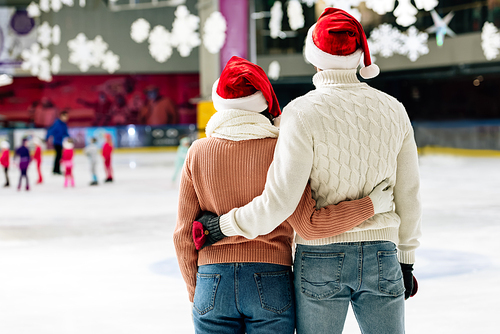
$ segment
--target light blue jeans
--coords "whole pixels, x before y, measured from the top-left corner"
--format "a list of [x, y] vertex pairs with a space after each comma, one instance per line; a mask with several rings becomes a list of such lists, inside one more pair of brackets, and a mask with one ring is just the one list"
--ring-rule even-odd
[[229, 263], [227, 264], [219, 264], [203, 265], [198, 268], [197, 280], [194, 298], [193, 317], [196, 334], [253, 334], [270, 333], [293, 334], [295, 326], [295, 312], [293, 282], [291, 267], [265, 263]]
[[339, 243], [322, 246], [297, 245], [294, 269], [295, 278], [294, 283], [296, 298], [296, 315], [297, 334], [307, 334], [342, 333], [349, 304], [351, 304], [362, 334], [404, 334], [404, 293], [405, 289], [401, 270], [397, 257], [397, 251], [394, 243], [385, 241], [371, 241], [369, 242]]

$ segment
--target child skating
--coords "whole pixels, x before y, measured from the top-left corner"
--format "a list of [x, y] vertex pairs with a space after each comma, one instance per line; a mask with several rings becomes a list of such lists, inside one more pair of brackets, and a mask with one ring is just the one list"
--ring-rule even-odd
[[111, 135], [109, 133], [105, 134], [105, 142], [102, 148], [102, 155], [104, 159], [105, 170], [106, 174], [106, 178], [105, 182], [112, 182], [113, 180], [113, 173], [112, 169], [111, 160], [113, 148], [113, 144]]
[[90, 140], [90, 144], [87, 145], [84, 150], [85, 155], [88, 157], [90, 163], [92, 178], [92, 180], [90, 184], [91, 186], [98, 185], [97, 175], [96, 170], [97, 161], [98, 157], [98, 148], [96, 144], [97, 140], [94, 136]]
[[73, 141], [70, 137], [63, 142], [63, 148], [62, 157], [61, 161], [65, 168], [65, 172], [64, 174], [65, 180], [64, 185], [65, 189], [70, 183], [73, 188], [74, 186], [74, 179], [72, 171], [73, 169], [73, 154], [74, 156], [73, 147], [74, 149]]
[[10, 150], [10, 144], [6, 141], [2, 141], [0, 145], [1, 153], [0, 159], [0, 163], [2, 166], [4, 170], [5, 177], [6, 183], [5, 181], [4, 187], [9, 187], [10, 185], [9, 181], [8, 172], [10, 161], [10, 153], [9, 148]]
[[188, 151], [191, 144], [191, 140], [187, 137], [185, 137], [180, 140], [180, 145], [178, 146], [175, 165], [175, 169], [174, 173], [172, 177], [172, 183], [175, 183], [177, 179], [178, 174], [182, 169]]
[[35, 151], [33, 155], [33, 160], [37, 161], [36, 162], [38, 177], [37, 184], [43, 183], [43, 179], [41, 171], [42, 153], [42, 142], [39, 137], [35, 137], [33, 138], [33, 142], [35, 145]]
[[15, 155], [15, 159], [19, 168], [21, 172], [17, 190], [21, 189], [22, 180], [24, 176], [25, 179], [26, 185], [26, 190], [29, 191], [29, 182], [27, 172], [28, 167], [31, 160], [29, 149], [26, 147], [28, 139], [23, 137], [21, 146], [16, 150]]

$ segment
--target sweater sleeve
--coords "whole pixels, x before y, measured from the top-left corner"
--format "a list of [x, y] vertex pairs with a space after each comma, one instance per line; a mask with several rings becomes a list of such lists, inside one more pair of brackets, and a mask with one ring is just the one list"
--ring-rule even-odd
[[421, 236], [421, 204], [419, 191], [420, 183], [417, 148], [414, 137], [413, 129], [405, 111], [405, 116], [407, 119], [408, 129], [401, 150], [398, 155], [397, 160], [396, 183], [394, 187], [394, 192], [395, 212], [400, 216], [401, 222], [399, 233], [398, 258], [401, 263], [413, 264], [415, 261], [415, 251], [419, 244], [418, 238]]
[[367, 196], [358, 200], [346, 201], [330, 205], [320, 209], [316, 209], [316, 202], [312, 197], [310, 185], [308, 183], [296, 210], [287, 220], [287, 221], [303, 239], [308, 240], [330, 237], [341, 234], [360, 224], [374, 215], [374, 209], [371, 199]]
[[197, 196], [194, 187], [189, 167], [189, 154], [182, 171], [180, 185], [178, 209], [176, 226], [173, 236], [174, 244], [181, 273], [185, 281], [187, 288], [190, 302], [193, 302], [196, 283], [198, 253], [195, 248], [192, 236], [192, 224], [196, 219], [200, 215], [201, 211]]
[[313, 162], [313, 147], [312, 136], [297, 111], [290, 107], [286, 107], [281, 117], [280, 134], [275, 148], [274, 159], [268, 170], [265, 188], [262, 194], [243, 207], [234, 209], [220, 217], [220, 226], [223, 233], [227, 236], [239, 235], [251, 239], [271, 232], [294, 212], [301, 198], [309, 178]]

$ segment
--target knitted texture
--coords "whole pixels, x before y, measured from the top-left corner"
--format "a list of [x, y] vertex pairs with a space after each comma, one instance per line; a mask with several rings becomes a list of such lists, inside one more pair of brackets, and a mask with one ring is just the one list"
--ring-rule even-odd
[[345, 232], [373, 215], [373, 206], [369, 197], [354, 201], [350, 201], [316, 210], [316, 202], [312, 199], [310, 187], [301, 190], [301, 198], [296, 211], [284, 223], [276, 222], [275, 229], [269, 234], [251, 240], [238, 236], [228, 237], [197, 252], [192, 239], [192, 224], [205, 210], [220, 215], [232, 209], [246, 204], [263, 192], [266, 181], [266, 173], [272, 161], [276, 140], [271, 138], [239, 141], [234, 141], [217, 138], [204, 138], [194, 142], [188, 153], [181, 177], [177, 223], [174, 233], [174, 242], [181, 271], [187, 286], [190, 300], [193, 300], [196, 282], [197, 267], [204, 264], [242, 262], [261, 262], [288, 265], [292, 265], [292, 248], [293, 228], [306, 239], [313, 239], [329, 235], [335, 235]]
[[237, 141], [242, 140], [269, 138], [277, 138], [279, 133], [278, 128], [272, 125], [266, 117], [258, 113], [242, 110], [230, 109], [216, 112], [210, 119], [206, 127], [206, 133], [208, 137], [215, 137]]
[[403, 105], [394, 98], [358, 81], [355, 70], [330, 70], [317, 73], [313, 78], [316, 89], [290, 103], [283, 110], [280, 133], [273, 163], [269, 169], [266, 189], [263, 194], [244, 207], [233, 210], [220, 218], [222, 232], [226, 235], [244, 235], [248, 237], [267, 233], [272, 227], [273, 221], [288, 217], [294, 209], [302, 194], [298, 189], [310, 181], [313, 196], [319, 207], [364, 197], [382, 180], [387, 179], [394, 188], [396, 211], [376, 215], [344, 234], [307, 241], [298, 234], [296, 243], [312, 245], [322, 245], [339, 242], [349, 242], [379, 240], [393, 241], [399, 248], [398, 256], [401, 263], [413, 263], [415, 250], [419, 245], [421, 210], [419, 195], [418, 155], [410, 122]]

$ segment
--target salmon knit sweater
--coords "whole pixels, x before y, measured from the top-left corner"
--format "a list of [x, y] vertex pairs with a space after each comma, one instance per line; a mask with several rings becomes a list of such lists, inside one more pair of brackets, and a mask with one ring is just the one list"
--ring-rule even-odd
[[195, 141], [188, 152], [182, 172], [180, 187], [177, 222], [173, 237], [181, 272], [186, 283], [190, 301], [193, 301], [196, 282], [197, 266], [207, 264], [241, 262], [258, 262], [288, 265], [292, 264], [293, 229], [305, 239], [313, 239], [340, 234], [354, 227], [373, 216], [374, 212], [372, 202], [368, 196], [358, 200], [345, 202], [316, 209], [316, 201], [312, 199], [310, 187], [307, 185], [296, 211], [289, 218], [270, 233], [250, 240], [240, 236], [228, 237], [209, 247], [196, 251], [192, 237], [192, 224], [205, 210], [221, 215], [236, 207], [247, 204], [255, 197], [261, 194], [264, 189], [268, 169], [273, 159], [274, 150], [277, 140], [272, 138], [257, 139], [236, 141], [211, 137]]

